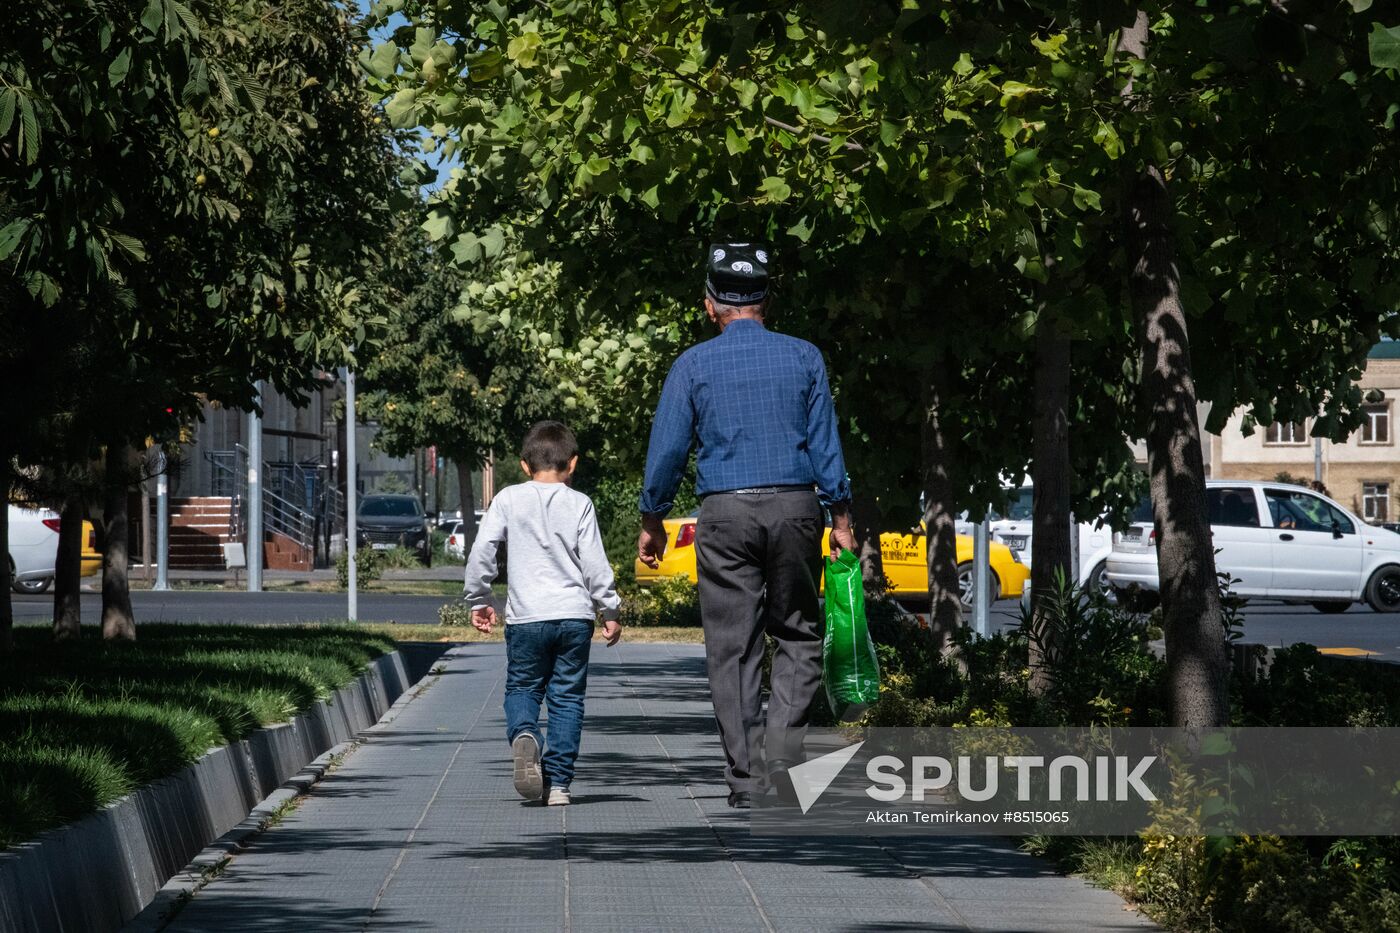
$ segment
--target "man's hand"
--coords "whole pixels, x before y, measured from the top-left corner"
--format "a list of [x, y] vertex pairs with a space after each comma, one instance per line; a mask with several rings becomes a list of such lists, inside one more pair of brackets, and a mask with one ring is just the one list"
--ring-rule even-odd
[[490, 634], [496, 619], [496, 614], [494, 608], [490, 606], [486, 606], [473, 609], [471, 616], [472, 624], [476, 629], [485, 634]]
[[662, 519], [655, 515], [643, 515], [641, 532], [638, 542], [638, 557], [641, 562], [652, 569], [656, 569], [665, 551], [668, 536]]
[[855, 542], [849, 510], [843, 507], [832, 506], [831, 510], [833, 527], [829, 537], [832, 556], [837, 557], [842, 550], [855, 550]]
[[622, 629], [619, 623], [615, 620], [605, 620], [603, 627], [603, 636], [608, 648], [616, 645], [620, 639], [622, 634]]

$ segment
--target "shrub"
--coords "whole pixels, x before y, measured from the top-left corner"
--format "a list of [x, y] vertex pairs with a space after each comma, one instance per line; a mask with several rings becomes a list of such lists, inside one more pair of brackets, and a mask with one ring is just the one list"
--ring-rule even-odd
[[461, 599], [453, 602], [445, 604], [439, 608], [438, 612], [440, 625], [451, 627], [471, 626], [471, 607]]
[[697, 587], [685, 576], [679, 575], [669, 579], [658, 581], [649, 587], [634, 585], [623, 589], [620, 621], [623, 626], [699, 626], [701, 622]]
[[[372, 549], [357, 549], [356, 555], [357, 573], [357, 586], [371, 583], [379, 579], [384, 568], [384, 551]], [[349, 588], [349, 571], [348, 554], [343, 551], [336, 561], [337, 580], [341, 588]]]

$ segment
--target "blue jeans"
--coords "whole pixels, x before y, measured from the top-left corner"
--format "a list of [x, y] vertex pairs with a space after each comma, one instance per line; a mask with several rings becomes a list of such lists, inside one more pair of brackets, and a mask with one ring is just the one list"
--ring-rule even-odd
[[505, 630], [508, 664], [504, 705], [508, 742], [528, 731], [540, 740], [539, 716], [541, 703], [546, 702], [548, 713], [548, 744], [542, 758], [542, 771], [549, 786], [567, 787], [572, 779], [581, 740], [589, 654], [594, 625], [592, 620], [567, 619], [507, 625]]

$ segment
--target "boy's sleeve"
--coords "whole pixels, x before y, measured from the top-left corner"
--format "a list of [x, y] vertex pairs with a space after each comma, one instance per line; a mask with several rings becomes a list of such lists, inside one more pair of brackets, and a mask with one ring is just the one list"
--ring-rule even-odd
[[473, 609], [491, 605], [491, 587], [499, 572], [498, 557], [499, 546], [506, 538], [506, 529], [504, 499], [498, 496], [488, 508], [478, 529], [465, 569], [464, 598]]
[[604, 619], [611, 622], [619, 618], [620, 599], [615, 589], [614, 575], [603, 545], [593, 505], [589, 500], [580, 518], [579, 533], [579, 552], [582, 571], [595, 607], [601, 611]]

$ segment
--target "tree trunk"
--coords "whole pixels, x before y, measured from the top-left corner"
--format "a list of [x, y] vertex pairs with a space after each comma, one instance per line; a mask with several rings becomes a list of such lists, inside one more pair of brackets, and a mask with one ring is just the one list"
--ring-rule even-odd
[[102, 583], [102, 630], [104, 640], [135, 640], [136, 632], [129, 587], [129, 540], [128, 513], [129, 449], [123, 445], [113, 444], [108, 447], [106, 458], [105, 497], [103, 521], [105, 526]]
[[0, 654], [10, 654], [14, 649], [12, 591], [13, 575], [9, 555], [9, 497], [10, 481], [8, 456], [0, 451], [0, 489], [6, 493], [4, 503], [0, 503], [0, 552], [5, 561], [3, 590], [0, 590]]
[[457, 469], [462, 517], [462, 530], [464, 546], [464, 555], [469, 555], [477, 533], [476, 509], [471, 464], [457, 459], [455, 463]]
[[861, 562], [863, 581], [868, 596], [880, 598], [887, 594], [888, 588], [884, 573], [880, 539], [883, 529], [883, 512], [874, 496], [858, 493], [853, 498], [851, 509], [852, 522], [858, 554]]
[[946, 394], [946, 377], [941, 370], [936, 370], [926, 379], [920, 455], [925, 499], [924, 520], [926, 534], [930, 607], [930, 626], [940, 650], [948, 651], [953, 635], [964, 623], [957, 573], [956, 536], [956, 501], [949, 468], [951, 437], [943, 425], [941, 407]]
[[[1125, 185], [1126, 254], [1130, 267], [1129, 287], [1141, 355], [1141, 387], [1143, 403], [1151, 412], [1147, 440], [1151, 495], [1155, 521], [1171, 722], [1175, 727], [1218, 727], [1227, 723], [1229, 664], [1205, 496], [1205, 476], [1185, 311], [1182, 303], [1166, 178], [1158, 165], [1148, 161]], [[1146, 60], [1150, 20], [1140, 9], [1120, 34], [1119, 51]], [[1134, 86], [1129, 82], [1123, 94], [1131, 99]]]
[[1070, 521], [1070, 470], [1068, 416], [1070, 389], [1071, 342], [1054, 319], [1043, 310], [1037, 330], [1035, 350], [1032, 475], [1034, 479], [1032, 579], [1032, 623], [1039, 636], [1030, 645], [1031, 690], [1041, 694], [1050, 686], [1050, 675], [1043, 663], [1043, 651], [1053, 647], [1053, 629], [1046, 624], [1047, 599], [1056, 593], [1062, 578], [1072, 587], [1076, 582], [1071, 564], [1072, 549]]
[[81, 495], [70, 493], [65, 501], [61, 515], [54, 585], [54, 604], [53, 623], [55, 640], [74, 640], [80, 637], [81, 616], [80, 597], [84, 507]]

